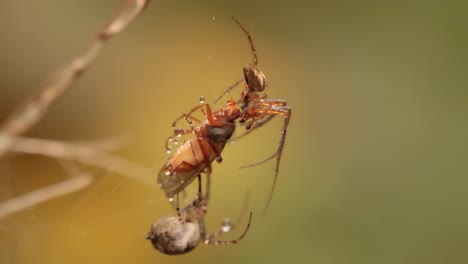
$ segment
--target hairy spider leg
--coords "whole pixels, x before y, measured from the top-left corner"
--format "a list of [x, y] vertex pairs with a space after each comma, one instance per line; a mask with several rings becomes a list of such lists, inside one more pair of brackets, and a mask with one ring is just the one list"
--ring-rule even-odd
[[[270, 116], [283, 115], [284, 119], [283, 127], [281, 131], [281, 136], [279, 144], [277, 150], [274, 154], [267, 158], [259, 162], [241, 167], [242, 169], [251, 167], [259, 165], [264, 163], [276, 157], [275, 175], [274, 178], [273, 183], [263, 214], [265, 214], [271, 203], [272, 198], [273, 194], [276, 184], [278, 176], [280, 162], [284, 146], [288, 127], [292, 111], [289, 107], [285, 105], [285, 100], [270, 99], [266, 99], [262, 103], [266, 107], [256, 111], [263, 116]], [[259, 119], [262, 120], [262, 118]], [[268, 120], [268, 118], [265, 119]]]
[[225, 219], [222, 223], [220, 227], [213, 233], [209, 235], [205, 235], [205, 239], [204, 239], [203, 243], [209, 245], [223, 245], [236, 244], [245, 237], [250, 227], [251, 223], [252, 216], [252, 212], [250, 212], [247, 226], [243, 233], [239, 238], [232, 240], [218, 240], [217, 238], [223, 234], [231, 231], [238, 226], [241, 221], [244, 217], [247, 211], [250, 198], [250, 194], [251, 193], [247, 192], [242, 212], [239, 216], [234, 223], [231, 223], [229, 219]]
[[239, 21], [238, 22], [234, 16], [232, 16], [232, 18], [241, 28], [244, 32], [248, 38], [251, 48], [251, 50], [253, 54], [253, 63], [255, 66], [258, 65], [258, 59], [255, 46], [254, 46], [252, 38], [250, 34], [242, 25]]

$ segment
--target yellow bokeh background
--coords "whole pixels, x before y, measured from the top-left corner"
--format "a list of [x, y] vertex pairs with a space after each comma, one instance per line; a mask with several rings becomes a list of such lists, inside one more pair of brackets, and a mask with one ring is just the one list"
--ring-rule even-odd
[[[35, 137], [62, 140], [89, 140], [122, 134], [129, 135], [133, 140], [116, 154], [155, 170], [154, 185], [145, 185], [115, 174], [93, 169], [95, 180], [88, 188], [34, 207], [0, 220], [0, 263], [361, 263], [465, 263], [468, 259], [466, 248], [468, 239], [468, 142], [468, 117], [466, 9], [462, 3], [434, 3], [425, 1], [381, 3], [370, 1], [238, 1], [152, 1], [141, 17], [109, 42], [104, 51], [73, 87], [27, 135]], [[238, 246], [201, 246], [189, 254], [173, 257], [156, 252], [145, 238], [151, 222], [165, 215], [174, 214], [162, 191], [156, 185], [156, 174], [166, 159], [164, 141], [171, 132], [171, 123], [178, 116], [197, 104], [201, 95], [211, 102], [231, 84], [242, 77], [242, 69], [252, 58], [245, 35], [231, 19], [232, 14], [251, 32], [258, 51], [260, 66], [268, 78], [267, 96], [287, 100], [293, 111], [272, 206], [264, 218], [261, 214], [272, 183], [274, 162], [241, 171], [238, 167], [259, 161], [273, 153], [278, 145], [282, 121], [279, 117], [247, 137], [228, 145], [223, 153], [223, 162], [213, 166], [212, 198], [206, 221], [208, 232], [215, 230], [224, 217], [236, 218], [241, 212], [246, 191], [250, 193], [249, 209], [254, 212], [250, 231]], [[5, 1], [0, 4], [0, 120], [29, 95], [36, 92], [48, 74], [71, 58], [113, 15], [123, 1], [30, 1]], [[0, 202], [67, 179], [67, 175], [54, 159], [14, 154], [0, 159]], [[222, 239], [234, 239], [242, 233], [245, 222]], [[239, 88], [227, 96], [237, 99], [240, 94]]]

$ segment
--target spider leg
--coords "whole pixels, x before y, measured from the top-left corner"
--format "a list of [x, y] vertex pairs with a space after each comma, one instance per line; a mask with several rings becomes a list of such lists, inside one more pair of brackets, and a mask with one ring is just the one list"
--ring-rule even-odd
[[202, 107], [206, 105], [203, 103], [194, 107], [186, 114], [187, 113], [182, 113], [182, 115], [175, 119], [172, 124], [172, 127], [175, 133], [178, 128], [176, 128], [176, 124], [181, 120], [185, 118], [185, 119], [191, 126], [193, 129], [193, 124], [192, 120], [197, 121], [195, 122], [201, 123], [202, 121], [198, 119], [191, 116], [195, 111], [202, 108]]
[[[240, 123], [241, 126], [245, 126], [247, 129], [247, 131], [235, 137], [233, 140], [234, 141], [238, 140], [244, 137], [252, 132], [258, 128], [266, 124], [277, 115], [266, 114], [260, 111], [257, 112], [263, 114], [259, 117], [261, 118], [252, 117], [245, 119], [247, 120], [251, 118], [251, 120], [247, 122]], [[260, 104], [263, 108], [267, 108], [268, 109], [274, 106], [286, 106], [287, 104], [286, 100], [280, 99], [265, 99], [267, 100], [262, 99]]]
[[178, 218], [180, 223], [185, 223], [185, 217], [182, 217], [181, 209], [180, 208], [179, 197], [179, 193], [177, 193], [176, 196], [176, 200], [175, 205], [173, 203], [173, 206], [175, 206], [175, 210], [176, 210]]
[[[176, 209], [179, 220], [180, 223], [184, 224], [188, 218], [191, 221], [190, 219], [194, 217], [194, 215], [187, 213], [187, 209], [180, 210], [179, 203], [179, 194], [181, 193], [177, 193], [176, 196]], [[197, 199], [193, 202], [193, 206], [194, 206], [198, 209], [202, 208], [204, 206], [203, 204], [202, 185], [201, 174], [197, 174], [198, 184], [198, 188]]]
[[[213, 245], [223, 245], [236, 244], [244, 238], [248, 231], [250, 227], [252, 216], [252, 212], [250, 212], [249, 216], [249, 220], [247, 226], [242, 234], [239, 238], [232, 240], [215, 240], [220, 234], [228, 232], [234, 228], [234, 226], [229, 224], [228, 222], [226, 227], [225, 222], [223, 222], [223, 225], [220, 230], [215, 233], [215, 234], [207, 236], [203, 242], [204, 244]], [[225, 228], [228, 227], [227, 229]], [[222, 229], [224, 228], [225, 230]]]
[[199, 174], [197, 175], [198, 183], [198, 196], [197, 194], [198, 200], [198, 206], [201, 207], [203, 202], [202, 185], [201, 174]]
[[183, 191], [182, 189], [182, 194], [184, 203], [185, 205], [189, 203], [187, 195], [187, 191], [184, 189]]
[[243, 79], [241, 79], [237, 81], [226, 89], [216, 100], [214, 100], [213, 104], [215, 104], [222, 98], [227, 95], [227, 94], [241, 83], [245, 80]]
[[[267, 123], [277, 115], [283, 115], [285, 119], [284, 120], [283, 127], [281, 133], [282, 134], [279, 146], [277, 150], [274, 154], [263, 160], [259, 162], [253, 164], [247, 165], [240, 167], [242, 169], [256, 166], [264, 163], [274, 158], [275, 156], [281, 158], [282, 150], [283, 149], [286, 136], [287, 129], [289, 122], [291, 114], [291, 108], [288, 107], [286, 101], [281, 99], [269, 99], [263, 100], [261, 104], [265, 107], [261, 110], [257, 110], [257, 113], [260, 113], [262, 117], [258, 120], [253, 119], [252, 121], [242, 124], [245, 125], [253, 124], [249, 131], [243, 134], [236, 138], [237, 139], [241, 138], [250, 133], [252, 129], [256, 129], [262, 126]], [[277, 163], [277, 170], [279, 166], [279, 160]]]
[[[206, 213], [206, 208], [207, 208], [210, 196], [211, 184], [211, 175], [207, 173], [206, 190], [201, 202], [199, 202], [198, 207], [199, 210], [202, 210], [197, 219], [199, 225], [200, 231], [200, 237], [202, 238], [206, 236], [206, 229], [204, 220], [204, 216]], [[198, 179], [200, 179], [199, 184], [201, 184], [201, 178]], [[201, 194], [201, 189], [200, 192]]]
[[264, 160], [257, 163], [241, 167], [242, 169], [259, 165], [264, 163], [276, 157], [275, 174], [272, 187], [263, 213], [264, 216], [271, 203], [272, 198], [273, 194], [276, 184], [278, 176], [280, 162], [284, 146], [288, 127], [292, 111], [285, 103], [286, 102], [282, 100], [270, 99], [268, 100], [264, 100], [263, 103], [268, 106], [268, 107], [260, 111], [265, 115], [283, 115], [284, 119], [283, 127], [281, 131], [281, 136], [278, 148], [276, 152], [272, 155]]
[[235, 137], [232, 141], [236, 141], [242, 138], [256, 130], [258, 128], [266, 124], [277, 115], [268, 115], [268, 116], [258, 120], [253, 120], [249, 122], [241, 124], [244, 126], [248, 126], [251, 125], [251, 127], [243, 133]]
[[[219, 125], [213, 117], [213, 116], [210, 105], [206, 103], [201, 103], [193, 108], [186, 114], [184, 113], [179, 117], [172, 123], [172, 127], [175, 131], [177, 129], [176, 127], [176, 123], [182, 119], [185, 118], [187, 122], [191, 125], [192, 131], [193, 129], [193, 124], [192, 120], [194, 120], [199, 123], [203, 122], [202, 121], [196, 118], [192, 117], [192, 115], [196, 110], [201, 109], [201, 110], [207, 117], [208, 121], [210, 125]], [[207, 108], [206, 109], [206, 114], [203, 110], [203, 107]]]
[[[262, 114], [260, 118], [253, 117], [250, 121], [243, 123], [239, 124], [242, 126], [246, 126], [248, 130], [244, 133], [236, 137], [235, 140], [237, 140], [244, 137], [252, 132], [256, 129], [264, 125], [273, 119], [276, 115], [268, 114], [259, 111], [257, 112], [262, 113]], [[265, 101], [263, 98], [260, 104], [263, 108], [269, 109], [273, 107], [274, 106], [279, 107], [288, 105], [286, 101], [282, 99], [266, 99]]]
[[253, 63], [254, 65], [258, 65], [258, 59], [255, 47], [253, 43], [253, 42], [252, 38], [250, 34], [242, 25], [239, 21], [238, 22], [234, 16], [232, 16], [233, 20], [239, 25], [246, 35], [249, 41], [251, 48], [251, 50], [253, 54]]
[[211, 180], [211, 174], [207, 173], [206, 175], [207, 175], [206, 189], [204, 199], [203, 198], [203, 202], [207, 207], [209, 200], [210, 196]]
[[244, 218], [248, 208], [248, 206], [250, 199], [250, 192], [246, 192], [246, 196], [244, 202], [243, 208], [241, 213], [235, 221], [233, 224], [229, 218], [224, 219], [219, 228], [213, 233], [205, 237], [205, 241], [212, 241], [224, 233], [230, 232], [232, 230], [237, 226], [239, 225], [243, 218]]

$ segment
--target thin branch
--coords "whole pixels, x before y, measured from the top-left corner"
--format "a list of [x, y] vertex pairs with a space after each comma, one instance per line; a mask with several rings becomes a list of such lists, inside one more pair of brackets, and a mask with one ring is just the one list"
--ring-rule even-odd
[[58, 141], [61, 142], [68, 143], [76, 145], [85, 146], [90, 148], [94, 148], [98, 149], [102, 151], [112, 152], [127, 146], [134, 140], [128, 135], [116, 135], [100, 139], [87, 140], [79, 141]]
[[11, 146], [11, 151], [16, 152], [41, 155], [47, 156], [59, 159], [71, 160], [90, 165], [110, 171], [140, 182], [146, 185], [151, 185], [155, 184], [153, 171], [140, 165], [125, 159], [115, 156], [94, 148], [68, 143], [49, 140], [22, 137], [18, 137], [12, 141], [15, 143]]
[[62, 196], [70, 193], [75, 192], [87, 186], [91, 183], [93, 178], [89, 175], [83, 173], [78, 176], [73, 177], [65, 181], [46, 187], [40, 189], [35, 191], [30, 192], [21, 196], [7, 200], [6, 202], [0, 203], [0, 219], [1, 219], [15, 213], [26, 209], [36, 205], [54, 198]]
[[103, 27], [78, 56], [73, 59], [66, 65], [56, 71], [47, 78], [45, 84], [40, 90], [38, 94], [28, 99], [8, 117], [0, 127], [0, 156], [4, 155], [12, 147], [15, 137], [24, 133], [39, 121], [47, 112], [52, 103], [62, 96], [73, 83], [79, 78], [81, 74], [95, 59], [99, 54], [107, 40], [112, 36], [119, 32], [124, 28], [143, 11], [149, 2], [149, 0], [128, 0], [122, 8], [112, 20], [104, 27]]

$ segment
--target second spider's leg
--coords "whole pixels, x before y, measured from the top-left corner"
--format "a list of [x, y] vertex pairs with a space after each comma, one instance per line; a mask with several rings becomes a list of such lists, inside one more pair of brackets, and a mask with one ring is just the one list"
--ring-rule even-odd
[[211, 174], [207, 173], [206, 175], [207, 175], [206, 189], [204, 197], [204, 201], [202, 202], [206, 205], [204, 206], [208, 206], [209, 201], [210, 197], [211, 179]]
[[212, 241], [217, 239], [217, 237], [218, 237], [224, 233], [226, 233], [232, 231], [235, 227], [239, 225], [242, 220], [245, 216], [245, 215], [248, 210], [248, 206], [250, 198], [250, 193], [248, 192], [247, 191], [246, 195], [243, 208], [241, 213], [235, 221], [233, 223], [229, 218], [225, 218], [221, 224], [221, 226], [213, 233], [205, 237], [205, 241]]
[[198, 183], [198, 193], [197, 195], [198, 199], [200, 205], [203, 199], [202, 188], [202, 186], [201, 175], [199, 174], [197, 175]]
[[[197, 220], [198, 220], [200, 231], [200, 237], [202, 238], [206, 236], [206, 230], [204, 220], [204, 216], [206, 213], [206, 207], [207, 209], [210, 194], [211, 186], [211, 178], [209, 173], [207, 173], [207, 178], [205, 196], [204, 194], [203, 199], [200, 205], [199, 210], [201, 210]], [[200, 185], [201, 183], [201, 177], [199, 183]]]
[[[219, 245], [236, 244], [245, 237], [250, 227], [252, 216], [252, 212], [250, 212], [249, 219], [247, 226], [244, 231], [242, 235], [238, 238], [233, 240], [214, 240], [218, 237], [213, 235], [206, 236], [205, 240], [203, 242], [204, 244], [215, 245]], [[226, 232], [222, 232], [220, 233], [224, 233]], [[232, 230], [232, 229], [233, 228], [229, 229]]]
[[185, 205], [189, 203], [187, 202], [189, 202], [187, 196], [187, 192], [185, 188], [184, 190], [180, 191], [182, 192], [183, 200]]
[[269, 104], [269, 108], [262, 111], [265, 115], [280, 115], [284, 116], [284, 120], [283, 127], [281, 131], [281, 136], [278, 148], [276, 152], [271, 156], [264, 160], [257, 163], [241, 167], [242, 168], [246, 168], [256, 166], [264, 163], [276, 157], [276, 161], [275, 172], [273, 183], [267, 203], [264, 209], [263, 215], [265, 214], [270, 205], [277, 180], [278, 176], [280, 162], [283, 149], [285, 142], [287, 130], [291, 116], [292, 110], [288, 106], [284, 105], [282, 99], [281, 101], [269, 100], [265, 100], [265, 103]]
[[178, 218], [180, 223], [185, 223], [185, 218], [183, 217], [182, 216], [180, 208], [179, 197], [179, 193], [177, 193], [176, 196], [175, 210], [176, 210]]

